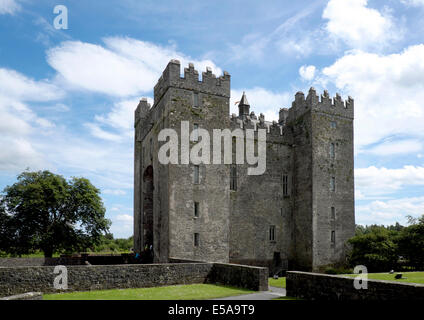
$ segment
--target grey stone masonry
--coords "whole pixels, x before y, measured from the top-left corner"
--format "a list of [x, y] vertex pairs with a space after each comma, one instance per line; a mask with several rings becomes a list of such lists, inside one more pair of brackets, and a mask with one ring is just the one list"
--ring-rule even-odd
[[[263, 114], [256, 115], [249, 101], [248, 92], [244, 92], [239, 104], [239, 113], [230, 115], [230, 75], [225, 71], [222, 76], [215, 76], [208, 68], [201, 78], [191, 63], [182, 73], [179, 61], [171, 59], [154, 89], [154, 102], [152, 106], [143, 98], [135, 110], [134, 183], [134, 252], [141, 252], [152, 245], [155, 262], [168, 262], [170, 257], [191, 260], [244, 264], [268, 267], [271, 274], [289, 269], [316, 271], [345, 261], [348, 239], [354, 235], [355, 224], [354, 207], [354, 177], [353, 128], [354, 100], [349, 96], [345, 102], [338, 93], [331, 99], [327, 91], [319, 96], [312, 87], [306, 96], [301, 92], [296, 93], [290, 108], [279, 108], [279, 121], [268, 121]], [[266, 129], [266, 171], [261, 175], [248, 175], [248, 163], [235, 164], [236, 141], [232, 143], [233, 164], [184, 164], [180, 153], [179, 164], [161, 164], [158, 159], [159, 148], [166, 142], [157, 141], [159, 132], [166, 128], [172, 129], [181, 137], [181, 121], [188, 121], [190, 133], [194, 128], [206, 129], [211, 137], [214, 128], [229, 131], [255, 129], [253, 139], [258, 142], [258, 129]], [[190, 148], [198, 144], [191, 140]]]
[[255, 290], [267, 290], [267, 269], [254, 267], [207, 263], [171, 263], [173, 264], [117, 265], [67, 266], [68, 290], [58, 290], [54, 288], [54, 280], [59, 274], [54, 272], [54, 266], [41, 266], [0, 268], [0, 297], [8, 296], [37, 291], [44, 293], [55, 293], [59, 292], [135, 288], [201, 283], [217, 283]]
[[369, 301], [376, 300], [419, 300], [424, 301], [424, 285], [411, 283], [377, 280], [367, 280], [367, 289], [356, 289], [354, 286], [354, 278], [349, 276], [331, 275], [303, 272], [288, 271], [286, 278], [286, 284], [287, 296], [300, 298], [310, 300], [365, 300]]

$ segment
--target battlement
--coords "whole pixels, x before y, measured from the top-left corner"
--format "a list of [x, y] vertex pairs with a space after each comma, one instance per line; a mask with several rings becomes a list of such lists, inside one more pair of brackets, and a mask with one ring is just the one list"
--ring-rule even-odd
[[162, 74], [154, 88], [154, 104], [156, 105], [166, 90], [170, 87], [192, 90], [196, 92], [201, 92], [230, 98], [230, 76], [228, 72], [224, 71], [223, 75], [218, 77], [212, 73], [211, 68], [207, 67], [206, 72], [202, 72], [202, 80], [199, 80], [199, 72], [194, 69], [194, 65], [190, 62], [188, 68], [184, 68], [184, 77], [180, 77], [180, 62], [177, 60], [171, 60]]
[[149, 102], [148, 104], [147, 98], [142, 98], [139, 103], [135, 111], [135, 117], [134, 115], [135, 122], [135, 126], [137, 126], [137, 123], [142, 119], [146, 118], [149, 113], [151, 106]]
[[284, 135], [285, 128], [283, 124], [281, 124], [276, 121], [266, 121], [265, 116], [261, 113], [258, 118], [252, 110], [249, 116], [243, 117], [243, 118], [233, 113], [230, 117], [231, 128], [233, 129], [237, 128], [246, 129], [253, 129], [256, 131], [259, 129], [266, 129], [267, 135], [275, 136], [276, 137]]
[[[354, 113], [354, 102], [353, 98], [349, 96], [345, 102], [337, 92], [336, 95], [333, 99], [330, 98], [327, 90], [324, 90], [324, 93], [319, 96], [316, 93], [315, 89], [311, 87], [306, 98], [305, 97], [304, 93], [300, 91], [296, 93], [295, 98], [290, 109], [288, 110], [289, 114], [288, 116], [292, 119], [296, 118], [308, 110], [312, 109], [312, 110], [325, 113], [330, 113], [338, 116], [345, 117], [353, 119]], [[280, 122], [281, 120], [281, 109], [280, 111]]]

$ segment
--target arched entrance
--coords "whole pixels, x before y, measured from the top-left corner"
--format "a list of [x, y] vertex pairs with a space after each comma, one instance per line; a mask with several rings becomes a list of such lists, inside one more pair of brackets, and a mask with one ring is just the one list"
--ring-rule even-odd
[[153, 177], [153, 166], [148, 166], [145, 170], [143, 176], [143, 220], [144, 238], [143, 249], [149, 251], [153, 257], [153, 251], [152, 253], [153, 245], [153, 192], [154, 188]]

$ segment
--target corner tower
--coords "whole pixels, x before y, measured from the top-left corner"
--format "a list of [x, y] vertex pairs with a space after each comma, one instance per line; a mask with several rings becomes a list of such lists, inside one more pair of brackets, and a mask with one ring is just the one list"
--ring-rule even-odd
[[289, 111], [288, 122], [293, 131], [294, 149], [294, 213], [293, 218], [295, 242], [295, 260], [293, 264], [297, 269], [319, 270], [329, 265], [344, 261], [346, 252], [345, 242], [354, 235], [355, 224], [354, 209], [354, 178], [353, 127], [354, 101], [350, 96], [347, 101], [343, 101], [338, 93], [335, 98], [330, 99], [327, 90], [319, 99], [314, 88], [311, 88], [306, 98], [302, 92], [297, 93]]
[[[209, 67], [199, 77], [199, 73], [191, 62], [181, 75], [180, 61], [171, 59], [154, 88], [154, 102], [151, 108], [146, 106], [147, 101], [142, 100], [136, 111], [135, 126], [136, 130], [135, 155], [134, 232], [135, 251], [140, 252], [152, 242], [155, 262], [165, 262], [172, 258], [228, 262], [229, 199], [227, 190], [221, 188], [222, 185], [229, 185], [229, 174], [225, 167], [218, 165], [193, 164], [186, 161], [187, 156], [182, 149], [183, 141], [183, 131], [191, 132], [195, 129], [206, 129], [209, 133], [214, 129], [223, 129], [228, 127], [229, 120], [230, 76], [227, 72], [217, 78]], [[158, 142], [158, 135], [161, 130], [166, 128], [175, 130], [178, 135], [179, 149], [178, 164], [161, 164], [158, 159], [158, 151], [165, 142]], [[188, 148], [197, 143], [193, 135]]]

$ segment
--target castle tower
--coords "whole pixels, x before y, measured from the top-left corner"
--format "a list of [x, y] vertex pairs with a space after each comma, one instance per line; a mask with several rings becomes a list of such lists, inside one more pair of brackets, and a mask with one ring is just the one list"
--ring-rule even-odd
[[[141, 101], [136, 111], [135, 128], [136, 126], [134, 212], [134, 247], [136, 252], [142, 252], [143, 248], [153, 246], [154, 262], [167, 262], [171, 258], [228, 262], [229, 205], [228, 193], [219, 186], [229, 184], [229, 172], [219, 165], [194, 164], [188, 161], [189, 149], [198, 142], [192, 139], [184, 152], [182, 134], [199, 128], [199, 138], [203, 139], [201, 128], [210, 132], [214, 129], [227, 128], [229, 120], [230, 76], [227, 72], [217, 78], [208, 67], [199, 80], [199, 73], [191, 62], [184, 70], [184, 76], [180, 77], [181, 71], [179, 60], [171, 60], [154, 88], [154, 103], [152, 107], [148, 106], [146, 100]], [[157, 140], [162, 129], [173, 129], [177, 133], [179, 141], [179, 164], [162, 164], [158, 158], [159, 149], [166, 143]]]
[[349, 97], [345, 103], [337, 93], [335, 99], [330, 99], [326, 90], [319, 100], [314, 88], [311, 88], [306, 99], [302, 92], [298, 92], [289, 111], [288, 124], [293, 128], [294, 154], [294, 216], [293, 214], [295, 255], [293, 266], [297, 269], [318, 270], [327, 265], [344, 261], [346, 250], [346, 241], [354, 235], [355, 221], [354, 213], [353, 132], [353, 99]]

